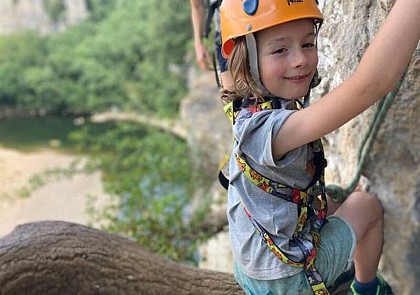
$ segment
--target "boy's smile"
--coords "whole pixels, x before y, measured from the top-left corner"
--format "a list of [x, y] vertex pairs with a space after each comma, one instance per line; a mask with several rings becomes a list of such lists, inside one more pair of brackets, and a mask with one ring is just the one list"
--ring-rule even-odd
[[289, 22], [282, 24], [260, 31], [256, 35], [258, 50], [258, 57], [260, 76], [263, 84], [271, 94], [287, 99], [298, 99], [306, 95], [309, 88], [318, 63], [318, 58], [316, 44], [316, 36], [313, 21], [308, 19], [303, 19]]

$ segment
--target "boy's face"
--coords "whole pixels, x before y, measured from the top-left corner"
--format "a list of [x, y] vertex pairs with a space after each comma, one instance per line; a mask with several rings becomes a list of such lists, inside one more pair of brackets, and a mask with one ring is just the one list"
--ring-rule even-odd
[[262, 82], [269, 92], [276, 96], [286, 99], [299, 99], [306, 95], [317, 67], [318, 59], [316, 44], [316, 36], [312, 20], [304, 19], [281, 24], [261, 31], [256, 34], [257, 45], [258, 49], [258, 57], [260, 76]]

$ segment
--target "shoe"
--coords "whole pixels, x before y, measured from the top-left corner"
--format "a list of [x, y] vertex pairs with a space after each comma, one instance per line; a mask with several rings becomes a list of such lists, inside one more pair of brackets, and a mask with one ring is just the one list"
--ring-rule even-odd
[[355, 273], [354, 262], [349, 269], [338, 277], [334, 283], [329, 289], [330, 294], [335, 295], [347, 295], [349, 291], [351, 285], [354, 279]]
[[[377, 289], [375, 295], [394, 295], [394, 294], [391, 288], [387, 282], [378, 274], [377, 275], [378, 284]], [[363, 295], [361, 294], [356, 292], [354, 288], [354, 282], [353, 282], [350, 287], [349, 292], [346, 294], [349, 295]]]

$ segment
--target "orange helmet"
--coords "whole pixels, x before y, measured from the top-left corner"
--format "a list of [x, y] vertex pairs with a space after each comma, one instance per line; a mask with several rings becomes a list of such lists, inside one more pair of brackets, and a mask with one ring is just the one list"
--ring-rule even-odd
[[323, 17], [319, 9], [317, 0], [223, 0], [220, 8], [222, 43], [222, 54], [227, 58], [232, 52], [234, 44], [234, 38], [252, 33], [280, 24], [299, 19], [310, 18], [315, 20], [319, 23], [322, 23]]

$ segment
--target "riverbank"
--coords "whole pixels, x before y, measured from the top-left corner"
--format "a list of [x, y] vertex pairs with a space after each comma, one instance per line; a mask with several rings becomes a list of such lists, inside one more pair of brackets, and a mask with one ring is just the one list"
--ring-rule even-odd
[[95, 206], [99, 207], [105, 203], [106, 197], [103, 191], [99, 172], [89, 175], [79, 175], [68, 179], [64, 179], [52, 182], [31, 193], [28, 197], [19, 197], [19, 190], [23, 188], [34, 174], [39, 173], [48, 168], [61, 167], [65, 167], [75, 159], [75, 156], [61, 153], [51, 149], [46, 149], [30, 152], [22, 152], [5, 148], [0, 146], [0, 237], [6, 235], [12, 231], [17, 225], [29, 222], [43, 220], [60, 220], [84, 224], [90, 223], [90, 218], [86, 210], [88, 201], [88, 196], [97, 196], [97, 202]]

